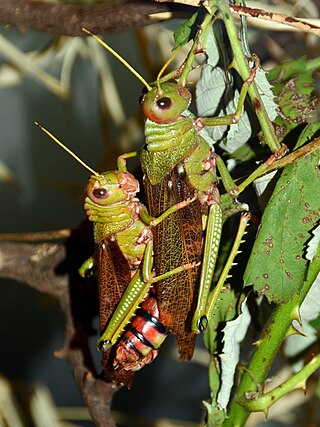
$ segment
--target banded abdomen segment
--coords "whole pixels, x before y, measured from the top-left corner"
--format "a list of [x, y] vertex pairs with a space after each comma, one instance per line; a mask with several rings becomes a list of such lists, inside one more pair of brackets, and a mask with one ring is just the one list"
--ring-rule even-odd
[[[154, 228], [154, 265], [156, 276], [181, 265], [200, 262], [202, 253], [202, 222], [200, 201], [196, 200], [195, 202], [171, 215]], [[175, 334], [181, 360], [192, 358], [195, 342], [195, 335], [191, 329], [191, 321], [196, 302], [200, 271], [199, 266], [159, 282], [155, 285], [160, 314], [160, 321], [165, 324], [168, 330]], [[182, 162], [157, 184], [153, 185], [145, 175], [145, 186], [151, 215], [157, 216], [173, 205], [194, 196], [194, 189], [187, 183]]]
[[152, 362], [157, 356], [159, 348], [167, 336], [167, 332], [165, 327], [159, 320], [159, 313], [157, 301], [155, 294], [151, 291], [149, 295], [142, 305], [122, 338], [116, 346], [113, 365], [115, 370], [134, 371], [140, 370], [144, 366]]

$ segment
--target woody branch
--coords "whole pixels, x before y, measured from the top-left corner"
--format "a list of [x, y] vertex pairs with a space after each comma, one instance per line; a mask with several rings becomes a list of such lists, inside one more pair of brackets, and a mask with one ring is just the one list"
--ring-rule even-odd
[[[68, 363], [80, 393], [89, 410], [91, 417], [97, 426], [114, 427], [115, 425], [111, 416], [110, 407], [112, 396], [116, 389], [113, 385], [99, 378], [95, 370], [88, 344], [88, 340], [91, 333], [91, 320], [95, 313], [94, 303], [96, 299], [88, 297], [88, 292], [83, 291], [83, 283], [79, 283], [80, 279], [74, 273], [72, 255], [72, 239], [67, 245], [63, 243], [44, 243], [0, 242], [0, 277], [15, 280], [25, 284], [38, 291], [50, 295], [58, 300], [65, 317], [65, 338], [62, 348], [55, 352], [55, 356], [64, 360]], [[93, 303], [88, 304], [91, 299]]]

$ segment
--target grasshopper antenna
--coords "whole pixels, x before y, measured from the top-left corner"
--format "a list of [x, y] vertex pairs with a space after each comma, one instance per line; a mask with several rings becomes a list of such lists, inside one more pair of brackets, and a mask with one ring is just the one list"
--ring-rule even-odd
[[33, 122], [45, 133], [54, 141], [60, 146], [69, 154], [73, 157], [83, 166], [88, 170], [94, 175], [96, 176], [100, 176], [101, 175], [90, 167], [84, 162], [73, 152], [60, 141], [45, 128], [38, 123], [39, 122]]
[[97, 36], [85, 28], [82, 28], [82, 32], [83, 31], [92, 37], [101, 45], [106, 49], [116, 58], [134, 75], [138, 78], [147, 89], [149, 92], [152, 88], [149, 84], [132, 66], [105, 42]]
[[178, 46], [173, 53], [165, 63], [159, 72], [157, 78], [156, 82], [157, 82], [158, 89], [159, 93], [161, 91], [160, 82], [161, 77], [167, 68], [173, 60], [174, 60], [178, 53], [180, 48], [180, 46]]

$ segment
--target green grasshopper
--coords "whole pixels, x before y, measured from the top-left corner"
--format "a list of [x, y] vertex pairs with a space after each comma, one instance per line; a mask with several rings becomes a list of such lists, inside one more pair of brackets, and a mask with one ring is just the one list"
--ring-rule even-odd
[[[89, 31], [84, 29], [86, 33], [92, 36], [123, 63], [146, 86], [140, 102], [146, 119], [145, 126], [145, 144], [140, 153], [140, 159], [144, 174], [144, 181], [150, 214], [154, 216], [162, 215], [169, 208], [197, 193], [197, 200], [183, 209], [175, 212], [163, 220], [154, 230], [154, 267], [157, 276], [171, 270], [176, 265], [201, 262], [201, 268], [195, 268], [157, 282], [156, 289], [160, 313], [160, 320], [175, 334], [181, 360], [190, 359], [194, 351], [195, 334], [206, 329], [208, 314], [208, 299], [218, 252], [222, 227], [222, 213], [217, 185], [217, 168], [225, 188], [235, 203], [237, 195], [277, 158], [283, 154], [283, 150], [276, 153], [255, 171], [239, 186], [235, 184], [222, 160], [198, 132], [205, 126], [231, 125], [237, 123], [240, 118], [247, 92], [254, 79], [256, 69], [259, 64], [258, 60], [241, 89], [238, 107], [234, 114], [220, 117], [206, 118], [192, 118], [187, 110], [191, 101], [191, 94], [185, 86], [185, 72], [171, 73], [167, 76], [160, 78], [169, 60], [160, 72], [155, 83], [149, 84], [122, 58], [100, 39]], [[123, 160], [138, 153], [123, 154]]]
[[[153, 236], [152, 229], [159, 224], [168, 216], [194, 202], [197, 197], [192, 197], [172, 207], [157, 218], [150, 216], [145, 206], [140, 203], [136, 196], [139, 189], [139, 182], [128, 172], [124, 160], [118, 163], [119, 170], [99, 174], [87, 165], [43, 127], [37, 124], [44, 132], [92, 173], [87, 185], [86, 192], [85, 207], [89, 220], [94, 222], [94, 238], [96, 245], [96, 255], [88, 259], [79, 270], [80, 275], [84, 276], [97, 263], [99, 300], [100, 338], [98, 342], [98, 348], [104, 352], [117, 342], [120, 336], [141, 302], [146, 299], [151, 286], [158, 281], [196, 267], [194, 263], [177, 267], [157, 277], [153, 277], [152, 271], [153, 257]], [[137, 360], [132, 365], [131, 349], [122, 345], [119, 351], [115, 350], [110, 356], [109, 352], [104, 353], [103, 360], [104, 370], [109, 378], [122, 383], [130, 384], [132, 377], [130, 371], [139, 369], [153, 360], [166, 334], [162, 334], [159, 342], [148, 348], [143, 347], [144, 353], [139, 352], [133, 353]], [[115, 373], [113, 367], [121, 366], [122, 372]], [[119, 303], [122, 296], [124, 304]], [[140, 341], [147, 340], [142, 336]]]

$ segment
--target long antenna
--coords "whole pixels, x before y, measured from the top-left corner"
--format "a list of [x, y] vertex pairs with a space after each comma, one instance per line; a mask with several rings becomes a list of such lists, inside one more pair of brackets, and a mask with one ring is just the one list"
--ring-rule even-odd
[[82, 28], [83, 31], [94, 38], [96, 41], [106, 49], [115, 57], [133, 74], [139, 79], [146, 88], [147, 88], [149, 92], [152, 88], [149, 84], [132, 66], [114, 50], [100, 38], [85, 28]]
[[93, 175], [97, 176], [101, 175], [99, 173], [94, 170], [90, 167], [84, 162], [73, 152], [60, 141], [45, 128], [38, 123], [39, 122], [33, 122], [44, 132], [53, 140], [60, 146], [68, 153], [73, 157], [82, 165], [92, 173]]
[[173, 53], [165, 63], [159, 72], [157, 78], [157, 84], [159, 91], [161, 90], [160, 85], [160, 79], [166, 69], [175, 58], [177, 55], [180, 49], [180, 46], [176, 48], [176, 49]]

